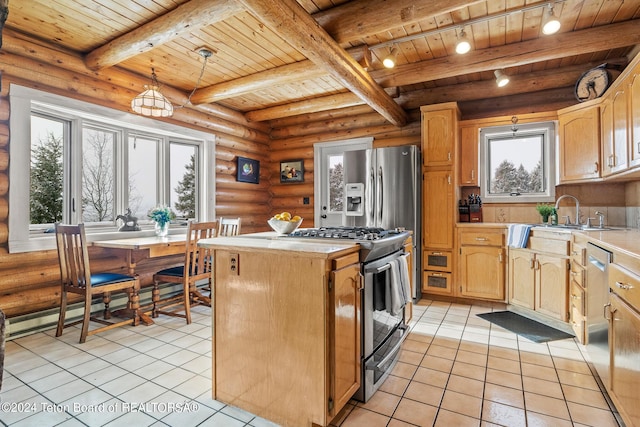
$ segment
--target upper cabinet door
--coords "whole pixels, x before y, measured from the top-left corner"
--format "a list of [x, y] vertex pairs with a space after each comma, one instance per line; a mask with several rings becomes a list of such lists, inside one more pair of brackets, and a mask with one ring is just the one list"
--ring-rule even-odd
[[600, 178], [601, 167], [600, 156], [600, 121], [598, 105], [591, 105], [584, 108], [559, 111], [559, 134], [560, 142], [559, 159], [560, 183], [589, 180]]
[[637, 71], [631, 75], [628, 88], [629, 94], [629, 116], [630, 124], [629, 129], [630, 133], [629, 138], [629, 166], [631, 167], [640, 165], [640, 67], [636, 67]]
[[455, 110], [452, 109], [434, 110], [422, 113], [422, 133], [423, 155], [423, 162], [424, 166], [452, 166], [454, 158], [454, 149], [457, 139], [455, 135], [457, 127], [457, 121], [455, 115]]
[[479, 163], [478, 159], [479, 137], [478, 127], [465, 127], [461, 128], [460, 153], [459, 151], [460, 165], [460, 180], [459, 184], [463, 186], [478, 186], [478, 167]]
[[628, 169], [628, 157], [627, 153], [628, 139], [628, 120], [627, 116], [628, 110], [628, 94], [621, 84], [601, 106], [602, 147], [603, 153], [602, 161], [603, 165], [602, 175], [607, 176]]

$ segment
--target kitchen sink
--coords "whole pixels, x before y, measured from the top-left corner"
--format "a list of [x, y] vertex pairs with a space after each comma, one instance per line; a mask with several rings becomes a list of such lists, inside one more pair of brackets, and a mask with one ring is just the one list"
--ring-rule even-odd
[[532, 226], [537, 227], [542, 227], [552, 229], [566, 230], [587, 231], [605, 231], [612, 230], [615, 228], [605, 227], [602, 228], [598, 227], [589, 227], [585, 225], [575, 225], [573, 224], [569, 225], [561, 224], [557, 225], [541, 224], [532, 224]]

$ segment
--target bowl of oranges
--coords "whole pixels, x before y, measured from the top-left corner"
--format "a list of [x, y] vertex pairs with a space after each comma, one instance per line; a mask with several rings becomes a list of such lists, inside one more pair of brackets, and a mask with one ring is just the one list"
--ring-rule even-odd
[[288, 212], [283, 212], [275, 215], [267, 221], [271, 228], [279, 234], [277, 235], [286, 235], [291, 233], [297, 229], [300, 225], [302, 223], [303, 219], [297, 215], [293, 216]]

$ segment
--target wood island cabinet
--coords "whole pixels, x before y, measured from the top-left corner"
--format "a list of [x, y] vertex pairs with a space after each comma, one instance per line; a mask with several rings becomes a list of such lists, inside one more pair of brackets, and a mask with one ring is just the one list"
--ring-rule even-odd
[[560, 143], [559, 158], [560, 183], [600, 179], [600, 116], [598, 104], [590, 102], [567, 108], [558, 112], [559, 125], [559, 137]]
[[458, 280], [459, 286], [457, 290], [459, 296], [472, 298], [505, 301], [505, 282], [506, 260], [504, 244], [504, 228], [484, 228], [479, 230], [458, 229], [459, 254], [458, 269]]
[[[361, 272], [357, 244], [353, 250], [341, 250], [334, 254], [319, 254], [250, 248], [220, 248], [215, 251], [213, 326], [213, 398], [238, 407], [284, 426], [327, 426], [360, 387], [360, 318]], [[233, 259], [237, 269], [230, 269]]]

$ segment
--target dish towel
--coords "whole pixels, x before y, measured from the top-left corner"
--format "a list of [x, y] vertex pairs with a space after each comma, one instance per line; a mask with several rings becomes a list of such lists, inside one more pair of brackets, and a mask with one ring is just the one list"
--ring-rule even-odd
[[398, 315], [407, 302], [411, 301], [411, 295], [408, 268], [408, 264], [405, 257], [401, 257], [390, 262], [389, 278], [386, 290], [386, 311], [390, 313], [393, 316]]
[[531, 226], [526, 224], [510, 224], [508, 230], [508, 246], [512, 248], [526, 248]]

